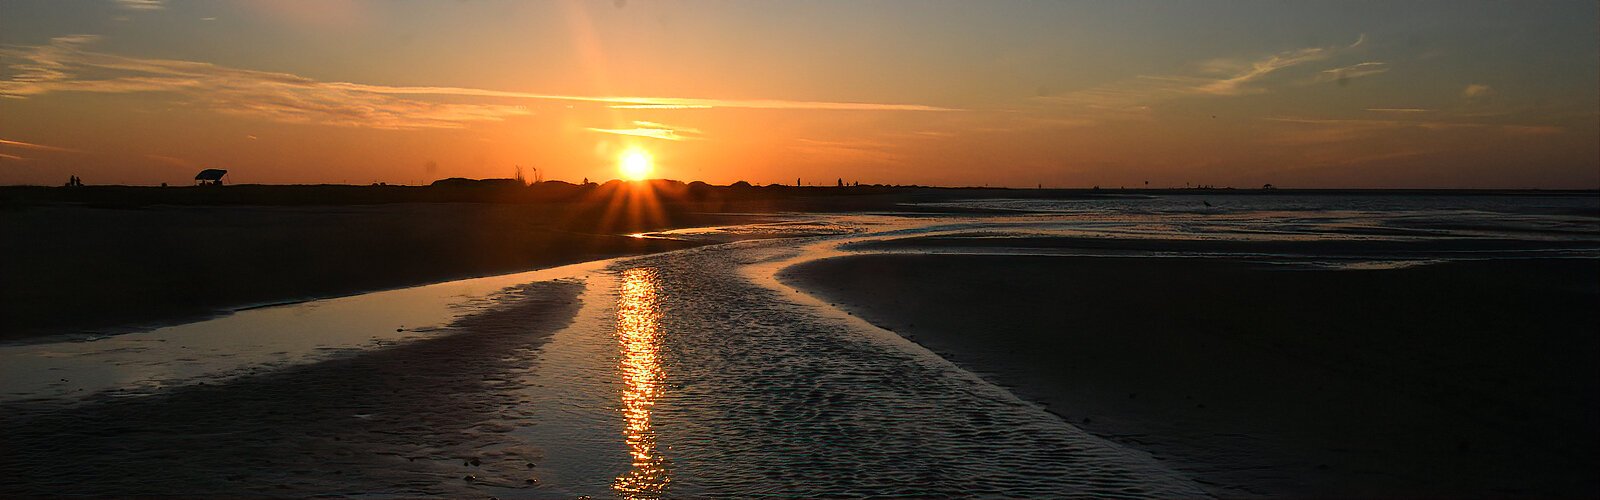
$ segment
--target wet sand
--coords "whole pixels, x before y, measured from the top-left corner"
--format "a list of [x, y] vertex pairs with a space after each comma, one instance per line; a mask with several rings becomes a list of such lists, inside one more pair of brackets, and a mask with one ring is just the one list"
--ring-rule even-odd
[[806, 263], [785, 271], [783, 280], [882, 327], [895, 331], [1098, 435], [1150, 452], [1222, 496], [1361, 497], [1594, 497], [1600, 486], [1600, 380], [1593, 361], [1600, 358], [1600, 263], [1592, 259], [1507, 260], [1451, 263], [1389, 270], [1313, 270], [1225, 259], [896, 254], [847, 256]]
[[878, 188], [731, 188], [653, 181], [649, 188], [615, 183], [582, 188], [561, 182], [524, 189], [447, 189], [394, 186], [230, 186], [221, 189], [102, 186], [75, 189], [0, 186], [0, 274], [0, 341], [57, 334], [116, 333], [195, 320], [238, 308], [336, 296], [691, 247], [707, 242], [632, 238], [629, 234], [675, 228], [781, 221], [778, 213], [874, 210], [953, 212], [959, 209], [924, 209], [899, 203], [979, 194], [975, 191]]
[[48, 399], [0, 404], [0, 424], [8, 450], [0, 466], [21, 480], [0, 484], [0, 497], [36, 495], [238, 497], [345, 496], [479, 498], [603, 498], [638, 490], [640, 498], [689, 498], [1030, 497], [1193, 498], [1201, 489], [1143, 454], [1103, 441], [896, 336], [831, 311], [747, 270], [746, 265], [793, 259], [806, 239], [763, 239], [611, 261], [605, 268], [516, 288], [483, 314], [469, 314], [425, 338], [304, 365], [261, 369], [256, 375], [174, 387], [131, 399], [107, 392], [79, 405]]
[[68, 408], [49, 402], [10, 404], [0, 414], [6, 451], [0, 459], [8, 480], [0, 482], [0, 496], [181, 497], [191, 498], [359, 496], [482, 498], [510, 488], [528, 488], [538, 482], [542, 451], [506, 435], [549, 415], [534, 415], [520, 388], [527, 383], [521, 375], [538, 367], [537, 351], [551, 334], [572, 323], [584, 285], [574, 281], [549, 281], [527, 284], [498, 296], [484, 312], [460, 318], [430, 337], [381, 350], [237, 378], [218, 384], [189, 385], [146, 397], [122, 398], [104, 395]]
[[627, 233], [642, 230], [751, 221], [757, 218], [664, 211], [654, 219], [601, 225], [602, 214], [586, 214], [564, 206], [443, 203], [302, 207], [217, 206], [195, 207], [160, 206], [110, 209], [60, 205], [37, 207], [6, 213], [0, 219], [0, 275], [0, 340], [46, 334], [75, 333], [187, 321], [235, 308], [334, 296], [689, 247], [693, 242], [628, 238]]

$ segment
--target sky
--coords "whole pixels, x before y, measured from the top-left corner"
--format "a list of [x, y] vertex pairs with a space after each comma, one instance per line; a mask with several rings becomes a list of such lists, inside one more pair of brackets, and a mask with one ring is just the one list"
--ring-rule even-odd
[[619, 160], [641, 150], [653, 160], [653, 177], [714, 183], [867, 183], [1033, 187], [1179, 187], [1187, 185], [1352, 188], [1598, 188], [1600, 176], [1600, 2], [1584, 1], [1097, 1], [1093, 2], [923, 1], [354, 1], [8, 0], [0, 3], [0, 184], [61, 184], [74, 174], [88, 184], [189, 184], [201, 168], [228, 168], [231, 183], [425, 183], [445, 177], [511, 177], [519, 166], [526, 176], [573, 182], [617, 178]]

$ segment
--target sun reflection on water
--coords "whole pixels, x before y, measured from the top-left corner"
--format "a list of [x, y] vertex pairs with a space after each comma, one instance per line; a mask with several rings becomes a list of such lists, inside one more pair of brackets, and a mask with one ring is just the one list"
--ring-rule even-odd
[[664, 383], [665, 375], [660, 363], [660, 343], [658, 335], [658, 321], [660, 316], [657, 272], [652, 268], [634, 268], [623, 272], [617, 309], [617, 332], [621, 353], [620, 371], [623, 378], [622, 409], [625, 421], [624, 438], [631, 454], [631, 469], [615, 479], [613, 489], [623, 498], [658, 498], [663, 494], [670, 480], [665, 458], [657, 451], [656, 436], [651, 423], [652, 409]]

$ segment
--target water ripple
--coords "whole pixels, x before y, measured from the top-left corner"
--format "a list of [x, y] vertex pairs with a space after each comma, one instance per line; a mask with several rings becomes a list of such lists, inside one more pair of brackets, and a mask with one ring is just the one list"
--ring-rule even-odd
[[[638, 276], [649, 276], [654, 360], [671, 383], [654, 396], [650, 414], [654, 445], [672, 459], [669, 496], [712, 497], [963, 496], [1044, 496], [1083, 495], [1103, 497], [1205, 496], [1195, 485], [1144, 456], [1095, 438], [936, 357], [817, 313], [814, 306], [796, 303], [780, 292], [753, 284], [729, 264], [728, 252], [741, 253], [733, 261], [759, 261], [793, 243], [747, 245], [637, 259], [621, 263], [620, 319], [625, 323], [640, 315], [626, 311], [638, 305]], [[622, 324], [619, 331], [636, 330], [638, 325]]]

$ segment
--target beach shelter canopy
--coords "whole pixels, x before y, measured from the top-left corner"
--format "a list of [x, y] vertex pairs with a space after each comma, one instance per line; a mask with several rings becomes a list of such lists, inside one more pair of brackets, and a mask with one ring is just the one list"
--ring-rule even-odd
[[228, 171], [224, 169], [204, 169], [195, 176], [195, 180], [200, 181], [219, 181]]

